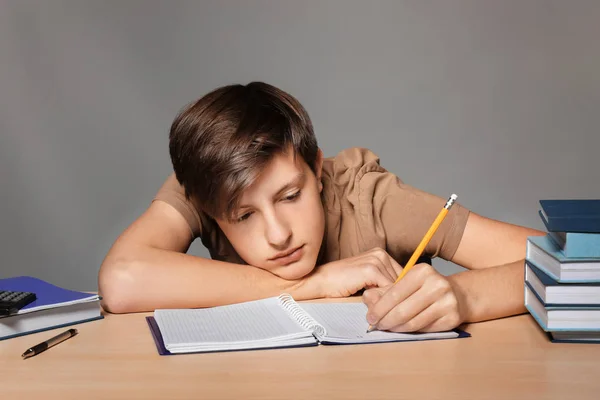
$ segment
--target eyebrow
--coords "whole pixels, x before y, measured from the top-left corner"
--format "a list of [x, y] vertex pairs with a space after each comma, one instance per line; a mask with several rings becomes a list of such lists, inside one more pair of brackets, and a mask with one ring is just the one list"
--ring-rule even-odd
[[[295, 186], [299, 186], [301, 182], [303, 182], [306, 177], [306, 176], [305, 172], [300, 172], [291, 180], [287, 183], [282, 186], [275, 194], [272, 198], [275, 198], [279, 196], [284, 192]], [[238, 211], [239, 210], [246, 208], [251, 208], [251, 206], [249, 205], [243, 204], [238, 207]]]

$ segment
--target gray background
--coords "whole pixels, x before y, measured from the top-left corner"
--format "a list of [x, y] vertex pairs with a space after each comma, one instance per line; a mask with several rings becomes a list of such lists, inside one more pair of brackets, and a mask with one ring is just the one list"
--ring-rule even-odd
[[[169, 124], [182, 106], [221, 85], [263, 80], [289, 91], [305, 105], [313, 119], [320, 145], [328, 157], [349, 146], [369, 147], [381, 156], [383, 166], [398, 174], [405, 182], [444, 197], [455, 191], [464, 205], [485, 216], [542, 229], [537, 213], [539, 198], [600, 197], [597, 154], [600, 144], [600, 1], [593, 1], [233, 1], [2, 1], [0, 8], [0, 278], [28, 273], [72, 289], [95, 290], [99, 265], [117, 235], [143, 211], [171, 169], [167, 146]], [[436, 260], [435, 264], [447, 274], [457, 270], [452, 264]], [[191, 249], [194, 254], [207, 255], [198, 240]]]

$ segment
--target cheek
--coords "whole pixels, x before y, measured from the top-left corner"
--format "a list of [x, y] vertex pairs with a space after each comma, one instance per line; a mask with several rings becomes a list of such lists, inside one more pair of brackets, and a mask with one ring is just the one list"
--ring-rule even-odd
[[255, 234], [257, 232], [249, 227], [225, 226], [220, 226], [223, 232], [239, 256], [248, 263], [252, 265], [260, 251], [261, 248], [259, 235]]
[[225, 234], [230, 242], [239, 255], [247, 261], [247, 256], [254, 253], [248, 249], [260, 249], [259, 243], [260, 241], [259, 235], [253, 230], [249, 229], [241, 229], [239, 230], [231, 231]]
[[324, 226], [324, 212], [320, 197], [317, 193], [314, 193], [303, 200], [294, 214], [295, 223], [294, 226], [298, 229], [313, 235], [322, 230]]

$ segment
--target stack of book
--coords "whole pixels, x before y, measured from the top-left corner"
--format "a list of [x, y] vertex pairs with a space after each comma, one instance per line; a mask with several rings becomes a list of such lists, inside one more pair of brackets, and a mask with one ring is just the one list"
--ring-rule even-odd
[[544, 236], [533, 236], [528, 238], [525, 268], [525, 306], [544, 331], [548, 332], [552, 341], [559, 342], [593, 342], [600, 343], [600, 200], [541, 200], [539, 213], [548, 233]]
[[0, 340], [81, 323], [104, 318], [101, 312], [100, 297], [96, 294], [74, 291], [59, 287], [37, 278], [26, 276], [0, 279], [0, 290], [31, 292], [36, 294], [36, 300], [23, 307], [16, 314], [0, 317]]

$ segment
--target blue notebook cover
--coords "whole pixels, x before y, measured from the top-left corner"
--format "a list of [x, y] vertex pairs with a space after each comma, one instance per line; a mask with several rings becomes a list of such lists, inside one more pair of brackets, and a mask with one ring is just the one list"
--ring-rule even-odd
[[555, 232], [571, 232], [600, 233], [600, 199], [554, 199], [550, 200], [539, 200], [542, 210], [542, 218], [548, 230]]
[[21, 276], [12, 278], [0, 279], [0, 290], [23, 291], [36, 293], [36, 300], [23, 307], [17, 314], [21, 314], [75, 303], [87, 301], [94, 301], [99, 299], [99, 295], [69, 290], [56, 286], [37, 278], [26, 276]]
[[[36, 328], [20, 330], [0, 337], [0, 341], [16, 337], [87, 322], [105, 318], [100, 312], [100, 307], [98, 304], [98, 314], [90, 318], [80, 319], [62, 319], [63, 323], [57, 323], [49, 319], [47, 315], [53, 315], [59, 308], [70, 306], [81, 309], [83, 303], [98, 303], [100, 298], [99, 295], [69, 290], [59, 287], [37, 278], [26, 276], [22, 276], [12, 278], [0, 279], [0, 289], [4, 290], [32, 292], [36, 294], [36, 300], [20, 309], [16, 314], [0, 318], [0, 324], [6, 324], [14, 326], [23, 326], [27, 318], [38, 318], [43, 314], [46, 319], [44, 323], [38, 324]], [[70, 312], [72, 308], [69, 308], [66, 313]]]
[[[170, 355], [191, 354], [195, 353], [171, 353], [166, 348], [158, 325], [153, 316], [147, 316], [146, 319], [148, 325], [159, 355]], [[278, 348], [258, 349], [230, 350], [222, 351], [220, 350], [217, 352], [243, 351], [264, 350], [271, 350], [284, 348], [307, 347], [319, 346], [318, 341], [313, 344], [303, 344], [295, 346], [277, 347]], [[471, 334], [465, 331], [458, 329], [454, 329], [460, 335], [452, 339], [471, 337]], [[343, 345], [345, 344], [332, 343], [324, 342], [325, 345]], [[450, 340], [445, 338], [443, 339], [429, 339], [426, 341], [433, 340]], [[378, 344], [376, 343], [365, 343], [360, 345], [373, 344]], [[201, 352], [205, 354], [210, 352]], [[390, 344], [394, 342], [386, 342]]]

